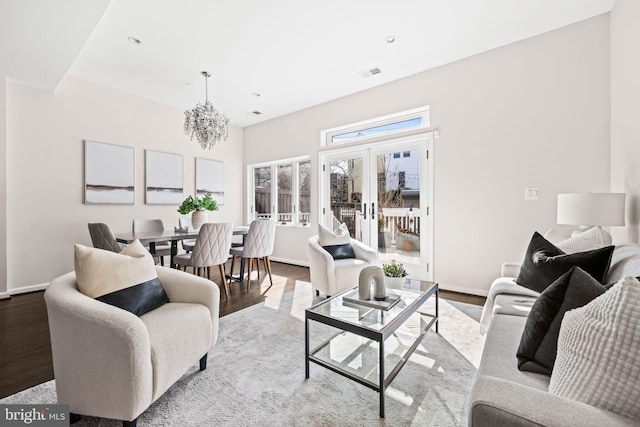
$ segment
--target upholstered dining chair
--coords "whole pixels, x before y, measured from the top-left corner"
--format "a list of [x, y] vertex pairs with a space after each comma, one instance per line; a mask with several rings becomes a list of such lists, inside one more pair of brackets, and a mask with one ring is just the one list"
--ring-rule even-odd
[[[186, 252], [190, 252], [193, 250], [196, 240], [197, 239], [182, 239], [181, 242], [183, 248]], [[189, 219], [185, 218], [179, 218], [179, 227], [183, 229], [191, 227], [191, 223]]]
[[219, 266], [222, 281], [224, 285], [227, 298], [229, 297], [229, 287], [226, 279], [225, 264], [228, 259], [231, 246], [233, 227], [232, 223], [206, 223], [201, 226], [192, 253], [180, 254], [174, 256], [174, 263], [179, 266], [183, 267], [186, 272], [186, 266], [193, 267], [195, 274], [200, 275], [200, 270], [206, 268], [207, 274], [207, 278], [211, 280], [210, 269], [214, 266]]
[[[231, 270], [230, 274], [232, 275], [236, 256], [249, 260], [247, 282], [249, 285], [251, 272], [253, 268], [253, 259], [257, 264], [255, 264], [259, 280], [259, 259], [262, 257], [265, 269], [268, 274], [271, 285], [273, 284], [272, 279], [271, 267], [269, 258], [273, 251], [275, 239], [276, 220], [257, 219], [251, 222], [243, 246], [232, 247], [230, 251], [232, 258]], [[241, 276], [240, 281], [245, 280]]]
[[110, 228], [107, 224], [101, 223], [88, 223], [88, 227], [92, 242], [93, 247], [110, 251], [115, 252], [120, 252], [122, 248], [117, 241]]
[[[149, 232], [164, 231], [163, 221], [160, 219], [133, 219], [132, 228], [133, 233], [144, 232]], [[161, 265], [164, 266], [164, 256], [171, 256], [171, 244], [167, 242], [158, 242], [155, 246], [155, 254], [159, 257]]]

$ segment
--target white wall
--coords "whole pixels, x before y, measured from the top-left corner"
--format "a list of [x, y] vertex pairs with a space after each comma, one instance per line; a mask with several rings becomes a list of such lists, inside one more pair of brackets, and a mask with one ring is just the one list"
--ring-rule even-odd
[[7, 278], [5, 273], [7, 270], [7, 224], [6, 220], [7, 216], [6, 207], [7, 207], [6, 194], [7, 181], [6, 168], [7, 164], [6, 153], [6, 92], [7, 82], [5, 77], [0, 74], [0, 298], [4, 298], [8, 296], [7, 289]]
[[[195, 157], [223, 160], [225, 165], [225, 204], [219, 211], [208, 214], [210, 221], [232, 221], [237, 224], [244, 223], [242, 215], [242, 129], [231, 127], [229, 139], [210, 151], [203, 151], [198, 144], [183, 134], [182, 127], [184, 115], [179, 109], [67, 76], [63, 80], [54, 94], [12, 82], [7, 84], [7, 202], [8, 290], [13, 293], [28, 290], [32, 286], [48, 282], [60, 274], [73, 270], [73, 243], [91, 244], [87, 222], [105, 222], [116, 232], [130, 231], [132, 218], [162, 218], [167, 228], [178, 224], [177, 206], [153, 206], [144, 204], [144, 149], [182, 154], [185, 196], [195, 193]], [[135, 147], [136, 201], [134, 205], [83, 205], [83, 143], [84, 139]]]
[[[492, 280], [499, 274], [501, 263], [506, 260], [520, 260], [534, 230], [544, 231], [555, 224], [556, 194], [562, 192], [607, 191], [610, 185], [609, 134], [609, 15], [603, 15], [589, 20], [431, 70], [385, 85], [246, 128], [244, 134], [245, 165], [312, 153], [312, 229], [279, 229], [274, 258], [303, 262], [307, 260], [306, 239], [317, 230], [317, 155], [321, 130], [426, 105], [430, 107], [432, 126], [440, 130], [441, 137], [435, 141], [434, 188], [434, 277], [443, 287], [481, 294], [486, 293]], [[524, 201], [524, 187], [540, 187], [540, 201]]]
[[640, 50], [638, 46], [640, 39], [640, 3], [636, 0], [617, 0], [610, 15], [611, 27], [611, 191], [627, 193], [627, 204], [626, 227], [612, 227], [612, 235], [615, 241], [623, 242], [627, 241], [640, 243], [640, 72]]

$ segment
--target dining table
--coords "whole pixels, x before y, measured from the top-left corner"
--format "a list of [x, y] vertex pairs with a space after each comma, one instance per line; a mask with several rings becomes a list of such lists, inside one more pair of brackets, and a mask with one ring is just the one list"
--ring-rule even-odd
[[[138, 239], [144, 245], [149, 247], [149, 252], [155, 255], [156, 247], [156, 243], [161, 243], [170, 242], [171, 247], [170, 264], [170, 268], [175, 268], [174, 257], [177, 253], [177, 245], [179, 241], [187, 239], [194, 239], [198, 237], [199, 229], [175, 230], [166, 229], [161, 231], [135, 232], [127, 232], [117, 233], [114, 235], [118, 243], [129, 244]], [[233, 229], [233, 235], [241, 235], [243, 238], [243, 244], [249, 228], [248, 226], [235, 226]], [[244, 276], [245, 262], [241, 258], [240, 275], [241, 281]]]

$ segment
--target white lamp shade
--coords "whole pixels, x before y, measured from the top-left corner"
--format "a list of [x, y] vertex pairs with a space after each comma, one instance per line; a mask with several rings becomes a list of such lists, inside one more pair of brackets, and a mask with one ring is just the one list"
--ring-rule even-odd
[[565, 194], [558, 194], [557, 203], [557, 223], [562, 224], [586, 226], [621, 226], [625, 225], [625, 193], [567, 193]]

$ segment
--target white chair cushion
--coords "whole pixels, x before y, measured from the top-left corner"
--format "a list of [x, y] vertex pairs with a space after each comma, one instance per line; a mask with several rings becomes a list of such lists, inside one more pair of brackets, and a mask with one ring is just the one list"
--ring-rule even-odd
[[205, 305], [190, 303], [169, 303], [140, 317], [148, 330], [151, 348], [151, 358], [153, 369], [153, 401], [157, 398], [185, 373], [192, 365], [194, 360], [197, 360], [209, 351], [209, 345], [212, 339], [212, 325], [210, 317], [211, 313]]
[[352, 258], [350, 259], [340, 259], [334, 260], [335, 282], [337, 292], [352, 288], [358, 285], [360, 271], [369, 264], [364, 260]]
[[633, 418], [640, 422], [640, 330], [640, 282], [632, 277], [626, 277], [604, 294], [583, 307], [565, 313], [559, 335], [557, 356], [548, 389], [551, 394], [575, 400]]

